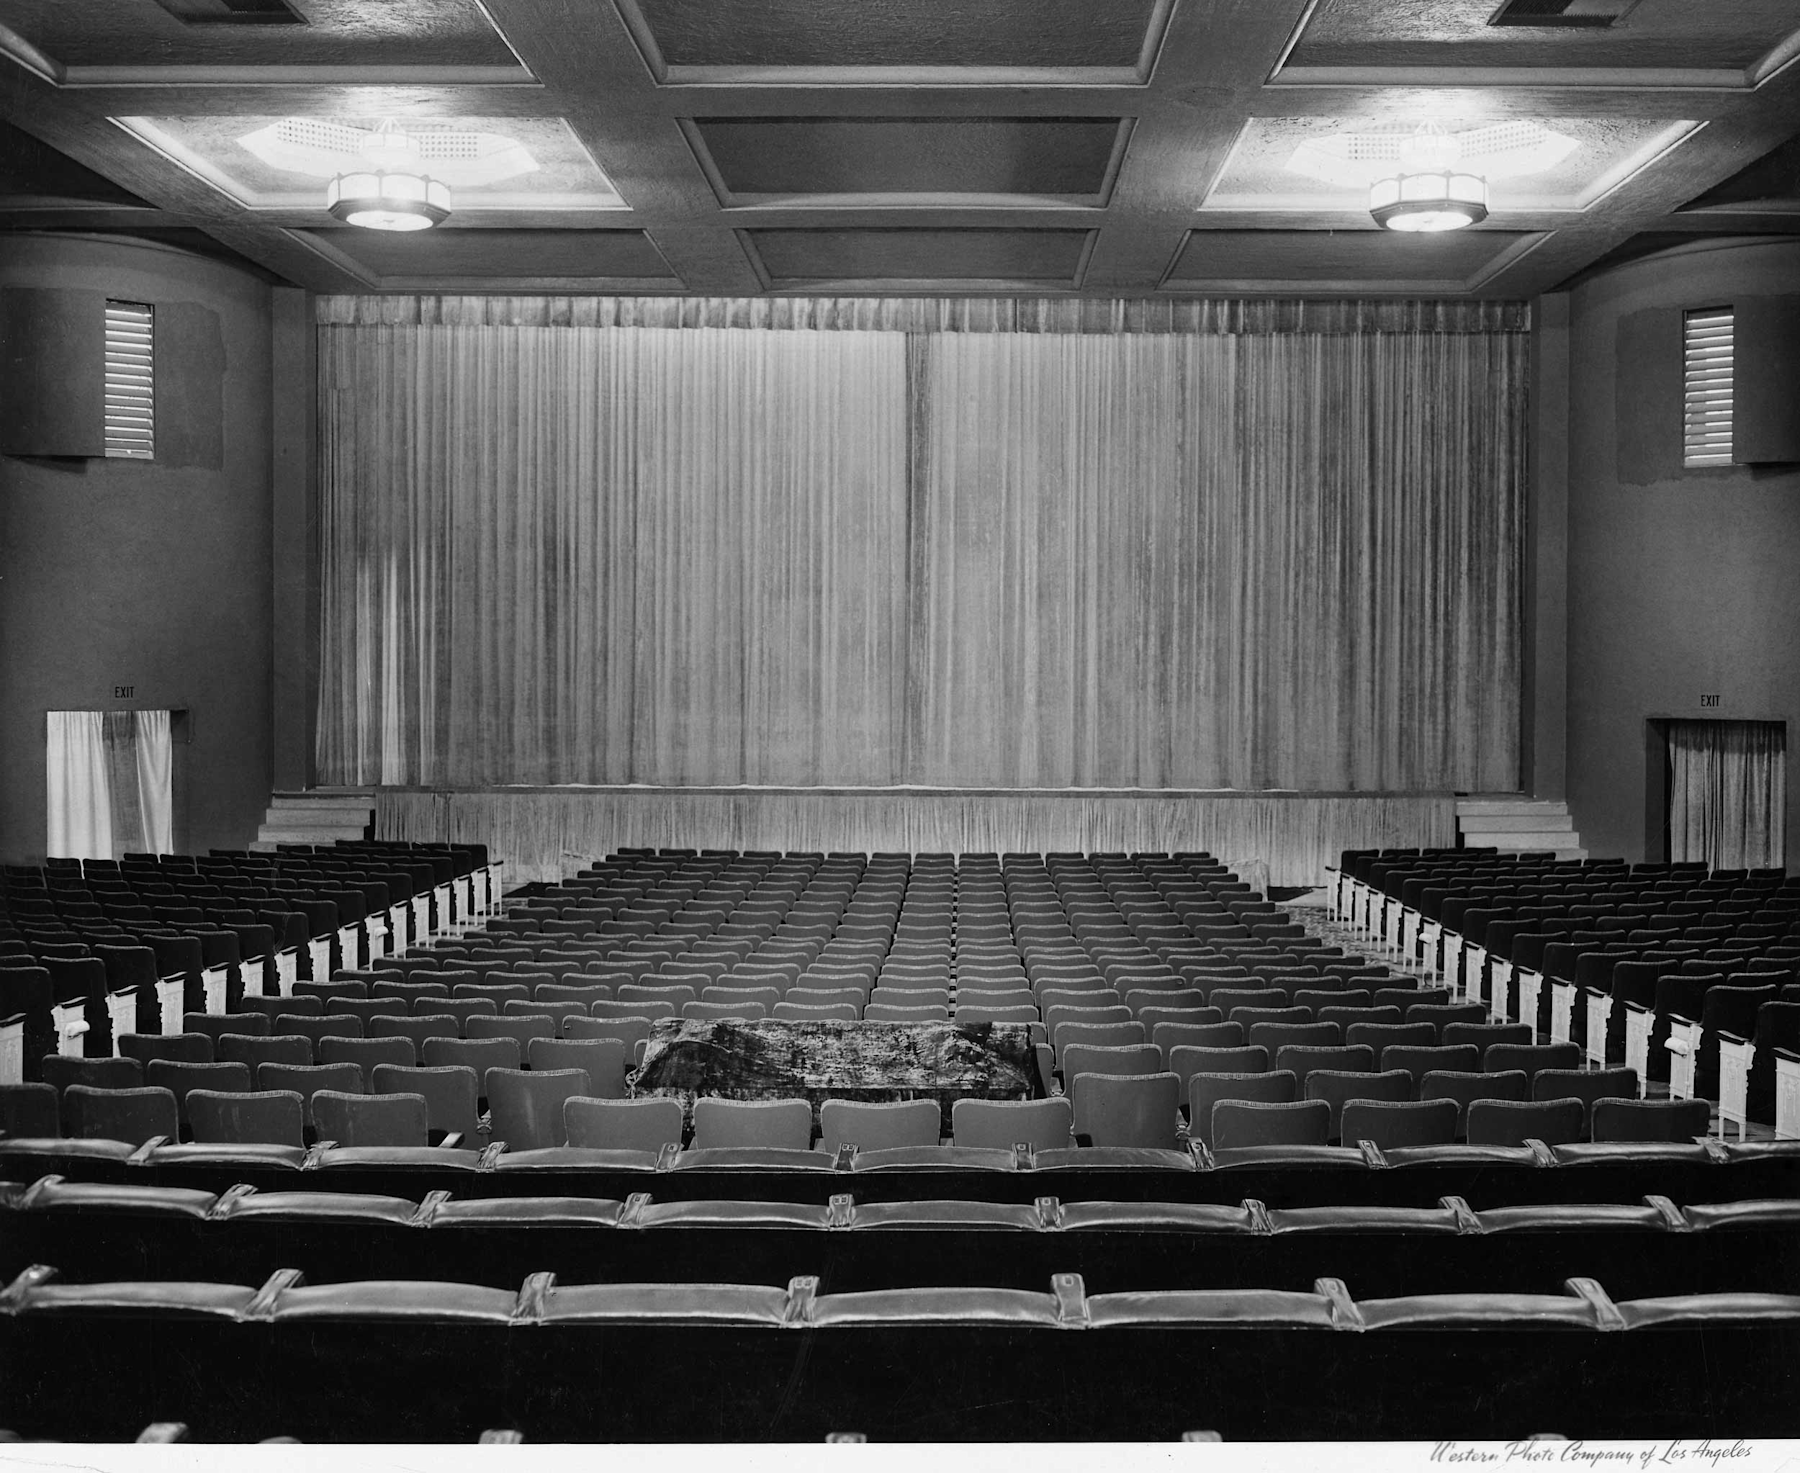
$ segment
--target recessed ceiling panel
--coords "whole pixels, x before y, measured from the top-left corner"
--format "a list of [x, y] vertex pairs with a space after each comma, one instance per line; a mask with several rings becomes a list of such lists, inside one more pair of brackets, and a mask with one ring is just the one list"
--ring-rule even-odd
[[[1302, 213], [1367, 210], [1368, 182], [1328, 183], [1309, 171], [1304, 161], [1328, 152], [1327, 145], [1347, 133], [1361, 137], [1414, 131], [1428, 120], [1383, 115], [1376, 118], [1254, 118], [1246, 124], [1202, 209]], [[1555, 117], [1538, 120], [1564, 142], [1546, 154], [1555, 161], [1534, 171], [1498, 173], [1489, 179], [1489, 209], [1495, 217], [1508, 210], [1575, 211], [1585, 209], [1693, 131], [1695, 122], [1657, 119], [1596, 119]], [[1487, 119], [1436, 119], [1452, 135], [1479, 128]], [[1479, 157], [1464, 161], [1471, 172], [1484, 173]]]
[[1374, 229], [1334, 231], [1192, 230], [1167, 279], [1166, 285], [1263, 282], [1320, 284], [1350, 282], [1409, 284], [1461, 284], [1479, 275], [1498, 258], [1530, 238], [1527, 233], [1497, 230], [1467, 230], [1441, 234], [1415, 234]]
[[[263, 141], [285, 120], [278, 116], [138, 117], [114, 119], [122, 128], [240, 202], [255, 209], [324, 211], [324, 177], [314, 168], [278, 166]], [[610, 183], [563, 119], [534, 117], [488, 118], [405, 119], [405, 130], [423, 135], [438, 130], [510, 140], [523, 150], [522, 161], [529, 165], [489, 184], [456, 184], [453, 205], [459, 211], [608, 209], [624, 207]], [[379, 130], [383, 118], [331, 118], [321, 129]]]
[[1401, 5], [1392, 0], [1321, 0], [1282, 68], [1285, 80], [1303, 80], [1317, 70], [1342, 69], [1368, 76], [1408, 69], [1458, 68], [1474, 73], [1489, 69], [1544, 71], [1595, 71], [1746, 72], [1800, 29], [1800, 18], [1790, 0], [1639, 0], [1622, 19], [1604, 26], [1489, 24], [1499, 7], [1495, 0], [1434, 0]]
[[345, 227], [306, 233], [385, 278], [509, 279], [618, 279], [674, 283], [672, 272], [647, 235], [638, 230], [531, 230], [441, 228], [423, 232], [398, 234]]
[[778, 284], [832, 281], [936, 282], [941, 281], [1021, 281], [1075, 285], [1089, 234], [1086, 230], [970, 229], [755, 229], [744, 232], [770, 281]]
[[758, 0], [754, 3], [722, 3], [718, 0], [617, 0], [655, 66], [681, 81], [683, 72], [799, 70], [941, 71], [948, 69], [1011, 71], [1096, 69], [1121, 74], [1139, 73], [1157, 42], [1169, 0], [984, 0], [975, 4], [944, 0], [883, 0], [877, 4], [847, 4], [840, 0]]
[[727, 203], [746, 204], [796, 199], [871, 202], [971, 196], [998, 199], [1024, 199], [1094, 205], [1105, 203], [1123, 127], [1118, 118], [712, 118], [696, 120], [694, 129]]
[[291, 0], [291, 7], [308, 23], [293, 25], [192, 24], [147, 0], [0, 0], [0, 22], [65, 68], [244, 68], [279, 67], [483, 68], [526, 75], [477, 0], [428, 0], [424, 3], [374, 3], [369, 0]]

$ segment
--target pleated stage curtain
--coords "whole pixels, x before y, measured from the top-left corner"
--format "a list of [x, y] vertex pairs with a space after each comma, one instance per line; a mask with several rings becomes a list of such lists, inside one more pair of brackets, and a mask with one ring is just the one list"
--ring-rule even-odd
[[1704, 861], [1713, 868], [1785, 867], [1786, 773], [1785, 724], [1780, 722], [1672, 720], [1668, 722], [1670, 861]]
[[1207, 321], [1268, 330], [897, 331], [850, 328], [543, 326], [341, 322], [321, 327], [323, 642], [318, 756], [321, 782], [470, 787], [558, 783], [1052, 789], [1297, 789], [1316, 792], [1493, 791], [1516, 788], [1525, 339], [1507, 325], [1440, 330], [1427, 312], [1349, 310], [1212, 316]]

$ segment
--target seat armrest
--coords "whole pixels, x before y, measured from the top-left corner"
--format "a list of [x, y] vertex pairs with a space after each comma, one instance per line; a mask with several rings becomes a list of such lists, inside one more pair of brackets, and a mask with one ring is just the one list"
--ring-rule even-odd
[[1748, 1044], [1749, 1040], [1726, 1030], [1721, 1029], [1716, 1031], [1716, 1036], [1720, 1041], [1742, 1047]]

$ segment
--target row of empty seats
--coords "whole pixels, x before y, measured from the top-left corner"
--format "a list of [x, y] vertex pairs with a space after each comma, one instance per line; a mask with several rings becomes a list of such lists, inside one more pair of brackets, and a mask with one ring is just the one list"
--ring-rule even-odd
[[[1758, 1292], [1616, 1297], [1591, 1276], [1572, 1277], [1561, 1292], [1355, 1295], [1341, 1278], [1322, 1277], [1309, 1287], [1090, 1293], [1079, 1274], [1061, 1273], [1037, 1288], [943, 1285], [828, 1293], [806, 1275], [785, 1283], [569, 1284], [544, 1271], [516, 1286], [389, 1280], [312, 1284], [288, 1268], [253, 1286], [211, 1281], [60, 1284], [53, 1268], [33, 1267], [0, 1293], [0, 1362], [8, 1423], [28, 1436], [132, 1437], [163, 1408], [205, 1408], [204, 1438], [248, 1441], [300, 1425], [332, 1439], [472, 1437], [481, 1426], [526, 1426], [542, 1441], [812, 1440], [853, 1425], [875, 1440], [1172, 1438], [1204, 1416], [1225, 1439], [1519, 1437], [1549, 1426], [1581, 1438], [1686, 1436], [1699, 1426], [1754, 1438], [1792, 1430], [1792, 1406], [1782, 1392], [1800, 1337], [1800, 1297]], [[572, 1363], [591, 1394], [570, 1395]]]
[[[1346, 852], [1336, 886], [1337, 911], [1373, 937], [1502, 1019], [1515, 1017], [1553, 1040], [1576, 1042], [1594, 1065], [1621, 1061], [1677, 1096], [1717, 1098], [1721, 1122], [1776, 1124], [1784, 1133], [1800, 1133], [1800, 883], [1775, 871], [1707, 871], [1703, 866], [1625, 865], [1617, 861], [1557, 864], [1544, 857], [1465, 850]], [[1777, 1077], [1789, 1072], [1787, 1124], [1777, 1118]]]
[[332, 971], [468, 928], [497, 901], [486, 853], [477, 846], [347, 843], [316, 851], [270, 855], [136, 856], [126, 861], [51, 861], [45, 868], [6, 866], [0, 870], [0, 1083], [35, 1077], [36, 1060], [47, 1052], [110, 1055], [115, 1034], [175, 1030], [184, 1011], [221, 1012], [245, 995], [284, 992], [298, 977], [326, 979]]

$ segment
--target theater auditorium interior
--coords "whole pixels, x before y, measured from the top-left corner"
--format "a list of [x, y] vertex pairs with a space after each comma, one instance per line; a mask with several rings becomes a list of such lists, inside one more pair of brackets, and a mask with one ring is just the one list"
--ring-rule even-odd
[[1207, 1443], [1800, 1438], [1800, 828], [1788, 733], [1800, 716], [1800, 0], [82, 0], [0, 1], [0, 1430], [24, 1442]]

